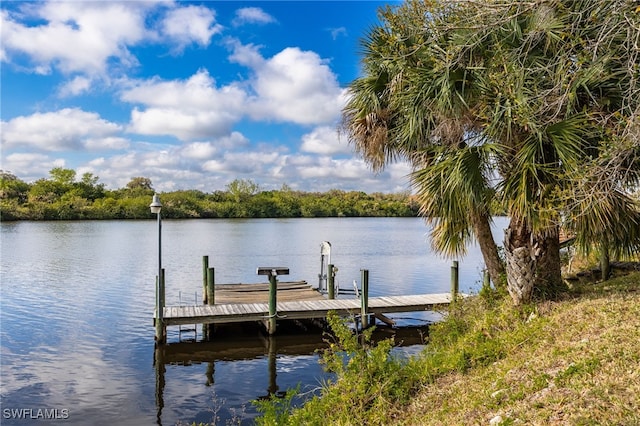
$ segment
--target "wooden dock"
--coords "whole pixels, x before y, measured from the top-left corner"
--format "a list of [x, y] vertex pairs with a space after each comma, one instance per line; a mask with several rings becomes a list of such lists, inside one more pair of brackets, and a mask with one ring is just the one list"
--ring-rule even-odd
[[[215, 291], [216, 303], [212, 305], [166, 306], [163, 310], [163, 321], [166, 326], [192, 324], [218, 324], [263, 321], [269, 318], [269, 284], [217, 284]], [[291, 320], [325, 318], [330, 310], [342, 316], [361, 314], [362, 301], [356, 298], [328, 299], [304, 281], [298, 282], [278, 282], [277, 287], [277, 320]], [[451, 301], [451, 293], [417, 295], [369, 297], [367, 314], [380, 314], [431, 310], [448, 305]]]
[[[261, 321], [269, 318], [269, 308], [268, 303], [229, 303], [210, 305], [188, 306], [168, 306], [164, 308], [164, 315], [163, 319], [166, 325], [194, 324], [198, 323], [209, 324], [218, 324], [240, 322]], [[302, 319], [325, 318], [330, 310], [342, 316], [354, 314], [360, 314], [361, 303], [359, 299], [324, 299], [316, 300], [277, 302], [277, 319]], [[435, 308], [449, 305], [451, 301], [451, 293], [375, 297], [369, 298], [369, 313], [376, 314], [433, 310]]]
[[340, 316], [350, 316], [358, 318], [361, 328], [367, 328], [376, 317], [390, 326], [396, 323], [384, 315], [388, 313], [411, 312], [434, 310], [448, 305], [458, 296], [465, 297], [458, 292], [458, 262], [454, 260], [451, 272], [451, 293], [369, 297], [369, 270], [361, 269], [360, 289], [355, 288], [356, 297], [337, 298], [334, 282], [335, 270], [332, 264], [327, 265], [326, 295], [304, 281], [278, 282], [278, 275], [289, 275], [289, 267], [257, 267], [257, 275], [266, 275], [269, 279], [269, 283], [241, 284], [217, 284], [214, 279], [216, 271], [208, 266], [208, 256], [203, 256], [203, 305], [166, 306], [164, 302], [165, 284], [164, 270], [160, 270], [160, 274], [156, 280], [156, 308], [154, 312], [154, 320], [156, 332], [156, 342], [163, 345], [166, 341], [166, 326], [203, 324], [203, 337], [208, 340], [210, 325], [261, 322], [269, 335], [275, 334], [278, 320], [306, 320], [315, 321], [326, 318], [331, 311]]

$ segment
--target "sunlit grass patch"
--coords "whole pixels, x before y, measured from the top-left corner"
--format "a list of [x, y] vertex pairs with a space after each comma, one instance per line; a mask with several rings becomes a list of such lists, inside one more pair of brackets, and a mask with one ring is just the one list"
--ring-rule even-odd
[[[406, 420], [406, 424], [487, 424], [492, 418], [502, 419], [502, 424], [624, 424], [640, 424], [640, 350], [640, 273], [631, 275], [610, 281], [606, 290], [598, 285], [582, 288], [583, 298], [548, 304], [527, 322], [516, 324], [502, 337], [507, 355], [493, 364], [442, 378], [425, 387], [415, 401]], [[518, 339], [525, 337], [521, 344], [514, 344]]]

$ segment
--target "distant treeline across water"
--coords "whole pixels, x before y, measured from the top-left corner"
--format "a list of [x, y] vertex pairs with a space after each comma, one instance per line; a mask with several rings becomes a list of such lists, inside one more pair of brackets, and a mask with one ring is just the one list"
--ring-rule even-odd
[[[226, 186], [226, 190], [208, 193], [197, 190], [182, 190], [160, 193], [163, 218], [262, 218], [297, 217], [409, 217], [418, 215], [418, 205], [408, 192], [395, 194], [368, 193], [356, 191], [331, 190], [325, 193], [296, 191], [284, 184], [280, 190], [262, 191], [254, 181], [240, 179], [232, 182]], [[155, 217], [149, 208], [154, 191], [151, 180], [144, 177], [135, 177], [123, 188], [109, 191], [92, 173], [85, 173], [78, 179], [73, 169], [54, 168], [50, 172], [50, 178], [27, 183], [8, 172], [0, 171], [0, 220], [71, 220], [94, 219], [142, 219]]]

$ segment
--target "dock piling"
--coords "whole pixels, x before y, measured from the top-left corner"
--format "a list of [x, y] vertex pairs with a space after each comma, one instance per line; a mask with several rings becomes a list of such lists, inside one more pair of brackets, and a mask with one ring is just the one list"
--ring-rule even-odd
[[334, 281], [335, 277], [334, 266], [333, 264], [329, 264], [328, 267], [328, 298], [330, 299], [334, 299], [335, 297], [335, 290]]
[[267, 325], [267, 331], [269, 335], [275, 334], [276, 330], [277, 304], [277, 275], [289, 275], [289, 268], [277, 267], [257, 267], [257, 275], [268, 275], [269, 279], [269, 313]]
[[203, 281], [203, 304], [208, 304], [207, 291], [208, 276], [209, 262], [209, 258], [206, 254], [202, 259]]
[[274, 335], [276, 328], [277, 304], [277, 274], [269, 274], [269, 312], [268, 331], [267, 329], [269, 335]]
[[156, 312], [154, 320], [155, 328], [155, 338], [156, 342], [160, 342], [162, 335], [162, 318], [160, 308], [160, 277], [156, 275]]
[[215, 268], [212, 267], [207, 269], [207, 273], [206, 277], [207, 279], [206, 290], [205, 295], [206, 293], [207, 304], [211, 305], [215, 304]]
[[452, 301], [455, 301], [457, 297], [459, 289], [459, 268], [458, 261], [453, 261], [453, 263], [451, 267], [451, 295]]
[[165, 285], [165, 270], [161, 268], [160, 272], [160, 276], [156, 278], [156, 295], [157, 297], [156, 310], [155, 329], [156, 327], [155, 339], [158, 344], [164, 344], [166, 340], [166, 326], [164, 323], [164, 317], [165, 295], [164, 291]]
[[364, 329], [369, 326], [368, 315], [368, 301], [369, 271], [366, 269], [361, 269], [361, 318], [362, 328]]

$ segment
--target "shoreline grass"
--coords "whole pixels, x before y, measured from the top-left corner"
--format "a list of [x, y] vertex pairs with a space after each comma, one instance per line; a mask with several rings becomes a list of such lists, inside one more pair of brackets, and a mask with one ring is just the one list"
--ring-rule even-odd
[[517, 324], [499, 336], [505, 356], [489, 365], [479, 367], [462, 373], [456, 372], [442, 377], [422, 389], [411, 404], [397, 416], [398, 424], [470, 424], [509, 424], [547, 425], [551, 424], [588, 425], [640, 425], [640, 308], [640, 272], [603, 283], [578, 285], [563, 301], [539, 303], [524, 322]]
[[443, 321], [430, 329], [429, 343], [421, 354], [406, 360], [398, 360], [390, 354], [390, 344], [355, 347], [337, 323], [339, 342], [323, 356], [327, 368], [337, 373], [337, 379], [323, 388], [322, 395], [307, 402], [303, 407], [291, 410], [285, 403], [262, 410], [264, 415], [255, 422], [268, 425], [326, 424], [349, 425], [455, 425], [521, 424], [534, 425], [640, 425], [640, 283], [640, 271], [600, 283], [574, 283], [561, 300], [541, 302], [517, 308], [491, 290], [456, 304]]

